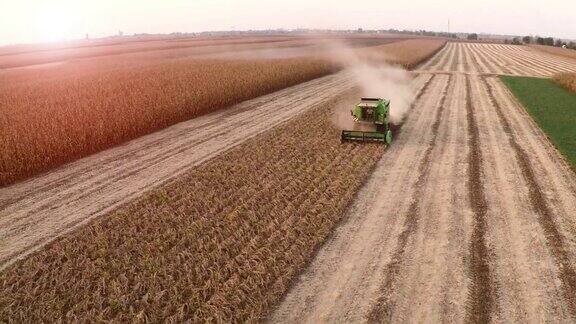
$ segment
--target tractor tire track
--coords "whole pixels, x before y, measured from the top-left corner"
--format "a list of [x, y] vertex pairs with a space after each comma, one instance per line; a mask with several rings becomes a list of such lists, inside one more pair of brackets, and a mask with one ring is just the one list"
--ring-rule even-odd
[[431, 67], [431, 69], [442, 71], [444, 71], [444, 68], [449, 59], [450, 54], [454, 45], [450, 43], [448, 43], [444, 48], [446, 49], [443, 54], [440, 58], [438, 62]]
[[503, 63], [501, 60], [501, 56], [498, 55], [492, 52], [491, 48], [489, 45], [485, 45], [478, 48], [478, 49], [490, 63], [496, 70], [499, 74], [515, 74], [508, 68], [507, 64]]
[[490, 51], [494, 56], [498, 56], [501, 60], [501, 64], [507, 66], [510, 71], [511, 71], [511, 75], [523, 75], [527, 74], [526, 69], [528, 67], [518, 64], [518, 59], [508, 56], [506, 51], [500, 51], [498, 45], [492, 43], [489, 47]]
[[420, 221], [420, 208], [419, 199], [422, 195], [422, 191], [424, 187], [424, 183], [428, 180], [430, 164], [432, 153], [436, 147], [438, 135], [438, 131], [444, 111], [444, 106], [449, 88], [453, 79], [449, 76], [447, 85], [442, 92], [442, 97], [433, 123], [431, 127], [432, 135], [431, 141], [426, 151], [418, 168], [418, 177], [414, 187], [414, 196], [406, 214], [403, 229], [399, 236], [397, 245], [392, 256], [392, 261], [389, 263], [384, 272], [384, 281], [380, 288], [381, 295], [371, 309], [367, 316], [368, 321], [373, 322], [379, 322], [388, 321], [392, 319], [393, 302], [390, 297], [390, 292], [397, 279], [404, 261], [407, 245], [413, 234], [416, 231]]
[[[433, 134], [428, 126], [434, 121], [444, 89], [447, 87], [448, 76], [419, 75], [430, 79], [423, 89], [414, 109], [403, 126], [401, 135], [395, 141], [404, 145], [392, 145], [377, 166], [374, 174], [365, 188], [359, 194], [357, 203], [351, 207], [351, 213], [334, 235], [334, 240], [323, 246], [314, 261], [289, 293], [284, 301], [270, 317], [270, 322], [363, 321], [371, 300], [377, 295], [382, 281], [382, 272], [386, 267], [395, 247], [397, 234], [403, 230], [403, 218], [412, 202], [412, 192], [418, 176], [413, 170], [417, 168], [426, 149], [432, 140]], [[399, 217], [389, 218], [380, 213], [383, 208]], [[394, 166], [406, 166], [398, 169], [394, 173]], [[410, 135], [415, 133], [421, 133], [418, 137]], [[386, 230], [382, 231], [384, 225]]]
[[[442, 196], [442, 188], [446, 188], [445, 198], [435, 204], [439, 206], [434, 208], [432, 203], [429, 211], [438, 215], [446, 215], [438, 218], [446, 223], [443, 231], [441, 227], [435, 230], [436, 233], [426, 233], [426, 236], [438, 240], [443, 248], [433, 254], [443, 256], [443, 264], [437, 265], [440, 271], [436, 270], [437, 275], [425, 281], [441, 283], [435, 292], [434, 287], [426, 287], [419, 292], [415, 292], [416, 296], [436, 295], [439, 305], [432, 304], [432, 309], [437, 307], [438, 316], [433, 316], [434, 312], [428, 313], [414, 307], [409, 311], [414, 314], [423, 313], [417, 320], [423, 321], [429, 319], [436, 322], [462, 322], [465, 318], [465, 312], [463, 307], [458, 307], [468, 288], [465, 269], [466, 269], [467, 251], [462, 245], [460, 241], [468, 241], [471, 227], [472, 220], [467, 214], [468, 203], [466, 198], [467, 192], [466, 183], [460, 180], [466, 178], [467, 172], [466, 166], [469, 147], [467, 145], [468, 137], [466, 131], [468, 127], [465, 106], [466, 96], [465, 75], [455, 75], [455, 80], [454, 98], [447, 104], [451, 113], [447, 121], [448, 134], [443, 145], [448, 145], [449, 153], [444, 156], [439, 157], [443, 162], [437, 179], [439, 195]], [[414, 303], [410, 299], [405, 300], [411, 304], [430, 304], [428, 300], [418, 300]], [[425, 242], [423, 246], [431, 246], [432, 242]], [[412, 279], [416, 281], [419, 275]], [[423, 255], [422, 259], [426, 260]]]
[[556, 224], [554, 214], [548, 202], [538, 181], [530, 161], [530, 157], [519, 143], [514, 135], [513, 129], [509, 121], [505, 115], [503, 109], [495, 98], [492, 86], [484, 79], [482, 79], [489, 94], [491, 103], [495, 108], [499, 120], [502, 125], [507, 136], [508, 140], [516, 155], [520, 170], [527, 183], [530, 200], [533, 209], [538, 215], [537, 219], [544, 232], [547, 239], [547, 246], [549, 246], [553, 255], [560, 274], [559, 278], [569, 310], [574, 319], [576, 319], [576, 272], [572, 266], [569, 254], [566, 247], [565, 238], [560, 232]]
[[576, 176], [517, 101], [492, 72], [516, 75], [536, 76], [549, 75], [550, 71], [518, 58], [510, 46], [451, 44], [415, 72], [417, 82], [423, 78], [432, 78], [420, 95], [397, 140], [386, 152], [341, 224], [269, 319], [273, 322], [529, 322], [574, 322], [574, 272], [576, 261]]
[[461, 50], [462, 54], [462, 68], [458, 71], [462, 73], [473, 72], [470, 68], [470, 61], [467, 50], [462, 46], [460, 44], [458, 45]]
[[443, 70], [450, 70], [450, 69], [452, 65], [455, 60], [456, 51], [457, 47], [454, 43], [451, 43], [449, 47], [450, 51], [448, 56], [447, 56], [445, 61], [443, 65], [440, 69]]
[[545, 52], [541, 52], [536, 49], [529, 47], [521, 47], [514, 49], [518, 52], [528, 57], [532, 57], [540, 62], [540, 64], [549, 64], [558, 68], [561, 68], [568, 72], [576, 72], [576, 60], [573, 60], [563, 57], [556, 56]]
[[550, 59], [545, 57], [539, 53], [532, 51], [528, 51], [523, 49], [518, 46], [506, 47], [506, 50], [512, 55], [514, 55], [524, 62], [528, 66], [533, 65], [545, 70], [549, 72], [549, 74], [554, 74], [562, 72], [569, 72], [573, 70], [563, 64], [560, 60]]
[[[487, 90], [479, 77], [471, 78], [473, 89], [473, 96], [477, 108], [481, 142], [480, 149], [485, 160], [483, 169], [484, 175], [483, 184], [486, 190], [487, 198], [490, 202], [488, 214], [488, 225], [491, 230], [487, 234], [487, 241], [491, 249], [490, 265], [498, 294], [498, 307], [493, 316], [493, 321], [532, 322], [540, 322], [566, 318], [562, 312], [563, 303], [559, 302], [563, 300], [562, 292], [556, 285], [556, 273], [550, 269], [554, 261], [547, 248], [543, 231], [539, 230], [535, 214], [530, 205], [526, 182], [517, 167], [518, 163], [515, 153], [509, 143], [503, 127], [499, 122], [495, 109], [491, 104]], [[494, 76], [486, 79], [497, 80]]]
[[456, 52], [455, 56], [452, 61], [452, 64], [450, 70], [453, 71], [459, 71], [459, 67], [461, 64], [462, 59], [461, 46], [459, 46], [456, 44], [455, 43]]
[[[463, 320], [465, 314], [458, 309], [447, 312], [452, 303], [461, 299], [460, 292], [466, 290], [465, 266], [458, 261], [450, 262], [448, 260], [462, 260], [465, 251], [460, 248], [454, 249], [453, 242], [457, 242], [464, 234], [461, 230], [468, 227], [465, 214], [466, 188], [460, 179], [465, 178], [465, 168], [455, 168], [454, 165], [465, 165], [466, 161], [462, 149], [466, 142], [466, 121], [464, 117], [464, 75], [453, 76], [443, 106], [443, 114], [438, 129], [434, 148], [430, 157], [430, 164], [427, 171], [427, 180], [421, 189], [421, 194], [418, 199], [418, 225], [412, 233], [405, 250], [401, 268], [392, 285], [391, 289], [386, 292], [390, 301], [392, 316], [390, 320], [394, 322], [438, 322], [444, 319], [444, 314], [450, 314], [452, 320]], [[453, 281], [449, 283], [445, 280], [449, 275]], [[428, 215], [438, 215], [435, 217], [425, 217]], [[417, 307], [426, 304], [426, 308]], [[460, 202], [460, 206], [454, 202]]]
[[439, 54], [438, 60], [432, 63], [431, 68], [434, 69], [438, 70], [442, 70], [442, 67], [448, 58], [450, 53], [451, 44], [446, 44], [443, 51], [442, 52], [440, 56]]
[[447, 43], [443, 48], [430, 59], [424, 63], [418, 68], [421, 69], [432, 69], [436, 68], [437, 65], [440, 60], [442, 60], [445, 55], [450, 44], [451, 43]]
[[499, 65], [493, 63], [491, 56], [486, 54], [484, 50], [485, 45], [481, 44], [481, 45], [472, 43], [471, 46], [473, 50], [478, 56], [479, 60], [483, 63], [486, 68], [488, 73], [503, 74], [505, 74], [504, 73]]
[[469, 48], [463, 44], [458, 45], [463, 48], [463, 49], [467, 58], [467, 62], [469, 62], [468, 67], [468, 69], [464, 72], [470, 73], [474, 73], [476, 74], [481, 73], [480, 68], [479, 70], [479, 65], [475, 58], [472, 54]]
[[468, 127], [469, 142], [468, 165], [469, 171], [467, 183], [470, 203], [471, 203], [474, 215], [474, 224], [471, 239], [469, 268], [471, 283], [466, 304], [469, 305], [466, 322], [473, 323], [486, 323], [490, 322], [495, 300], [494, 285], [490, 275], [491, 271], [488, 263], [489, 253], [486, 242], [488, 203], [482, 181], [483, 176], [482, 167], [482, 163], [483, 159], [481, 151], [477, 149], [480, 145], [480, 140], [479, 131], [471, 96], [472, 92], [469, 78], [466, 78], [466, 104]]

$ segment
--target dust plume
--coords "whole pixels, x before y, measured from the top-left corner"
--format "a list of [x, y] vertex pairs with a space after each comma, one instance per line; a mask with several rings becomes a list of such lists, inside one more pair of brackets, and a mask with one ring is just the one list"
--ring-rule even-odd
[[[329, 53], [332, 60], [339, 64], [344, 65], [345, 69], [351, 72], [356, 82], [360, 88], [360, 96], [365, 97], [376, 97], [390, 100], [390, 121], [396, 125], [401, 125], [410, 108], [415, 96], [415, 92], [411, 86], [411, 77], [407, 70], [384, 63], [383, 54], [378, 53], [379, 64], [370, 59], [370, 48], [360, 49], [353, 49], [338, 43], [332, 42], [326, 45], [330, 47]], [[356, 101], [348, 106], [340, 108], [340, 105], [335, 108], [335, 122], [337, 126], [342, 128], [350, 126], [351, 121], [350, 110]], [[354, 98], [357, 101], [361, 98]], [[344, 112], [339, 110], [344, 108]]]

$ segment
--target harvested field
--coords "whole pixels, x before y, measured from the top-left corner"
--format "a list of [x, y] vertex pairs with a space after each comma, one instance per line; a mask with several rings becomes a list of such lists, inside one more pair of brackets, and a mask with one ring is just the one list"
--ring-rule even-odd
[[543, 52], [557, 56], [561, 56], [567, 58], [573, 59], [573, 61], [576, 61], [576, 50], [564, 48], [550, 46], [538, 45], [529, 45], [529, 46], [542, 52]]
[[[377, 144], [361, 146], [340, 144], [339, 133], [330, 123], [330, 110], [324, 107], [334, 105], [334, 100], [320, 103], [312, 110], [289, 123], [213, 159], [160, 189], [56, 242], [0, 275], [0, 319], [19, 322], [65, 320], [72, 321], [112, 320], [125, 321], [136, 319], [155, 322], [163, 320], [226, 321], [232, 318], [241, 321], [257, 319], [281, 297], [295, 274], [301, 270], [341, 216], [365, 177], [385, 148]], [[50, 293], [37, 288], [46, 285], [59, 287]]]
[[386, 151], [341, 224], [269, 319], [273, 322], [572, 322], [576, 317], [576, 175], [519, 103], [494, 73], [551, 75], [553, 70], [572, 70], [576, 67], [563, 60], [542, 55], [521, 47], [487, 44], [450, 44], [422, 66], [417, 80], [425, 80], [426, 84], [395, 143]]
[[491, 74], [525, 76], [529, 76], [550, 77], [559, 73], [571, 72], [572, 73], [576, 72], [576, 64], [573, 60], [544, 53], [530, 47], [513, 45], [491, 44], [461, 43], [448, 43], [439, 54], [418, 68], [418, 70], [432, 72], [458, 72], [476, 74]]

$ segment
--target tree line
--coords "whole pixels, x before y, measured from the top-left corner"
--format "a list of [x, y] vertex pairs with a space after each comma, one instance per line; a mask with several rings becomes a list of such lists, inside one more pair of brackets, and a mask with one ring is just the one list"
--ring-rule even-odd
[[548, 46], [563, 47], [576, 50], [576, 42], [572, 41], [567, 42], [560, 39], [555, 39], [551, 37], [529, 36], [525, 36], [521, 38], [519, 37], [515, 37], [511, 40], [506, 40], [507, 43], [516, 44], [516, 45], [525, 44], [535, 44]]

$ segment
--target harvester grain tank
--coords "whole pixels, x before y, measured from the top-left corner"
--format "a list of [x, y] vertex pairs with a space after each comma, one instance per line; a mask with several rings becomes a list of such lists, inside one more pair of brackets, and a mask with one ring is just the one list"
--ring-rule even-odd
[[[390, 101], [382, 98], [361, 98], [360, 102], [351, 110], [352, 117], [358, 130], [343, 130], [341, 136], [341, 141], [362, 141], [381, 142], [390, 145], [392, 142], [392, 133], [389, 122]], [[366, 128], [370, 128], [374, 131], [366, 131]]]

